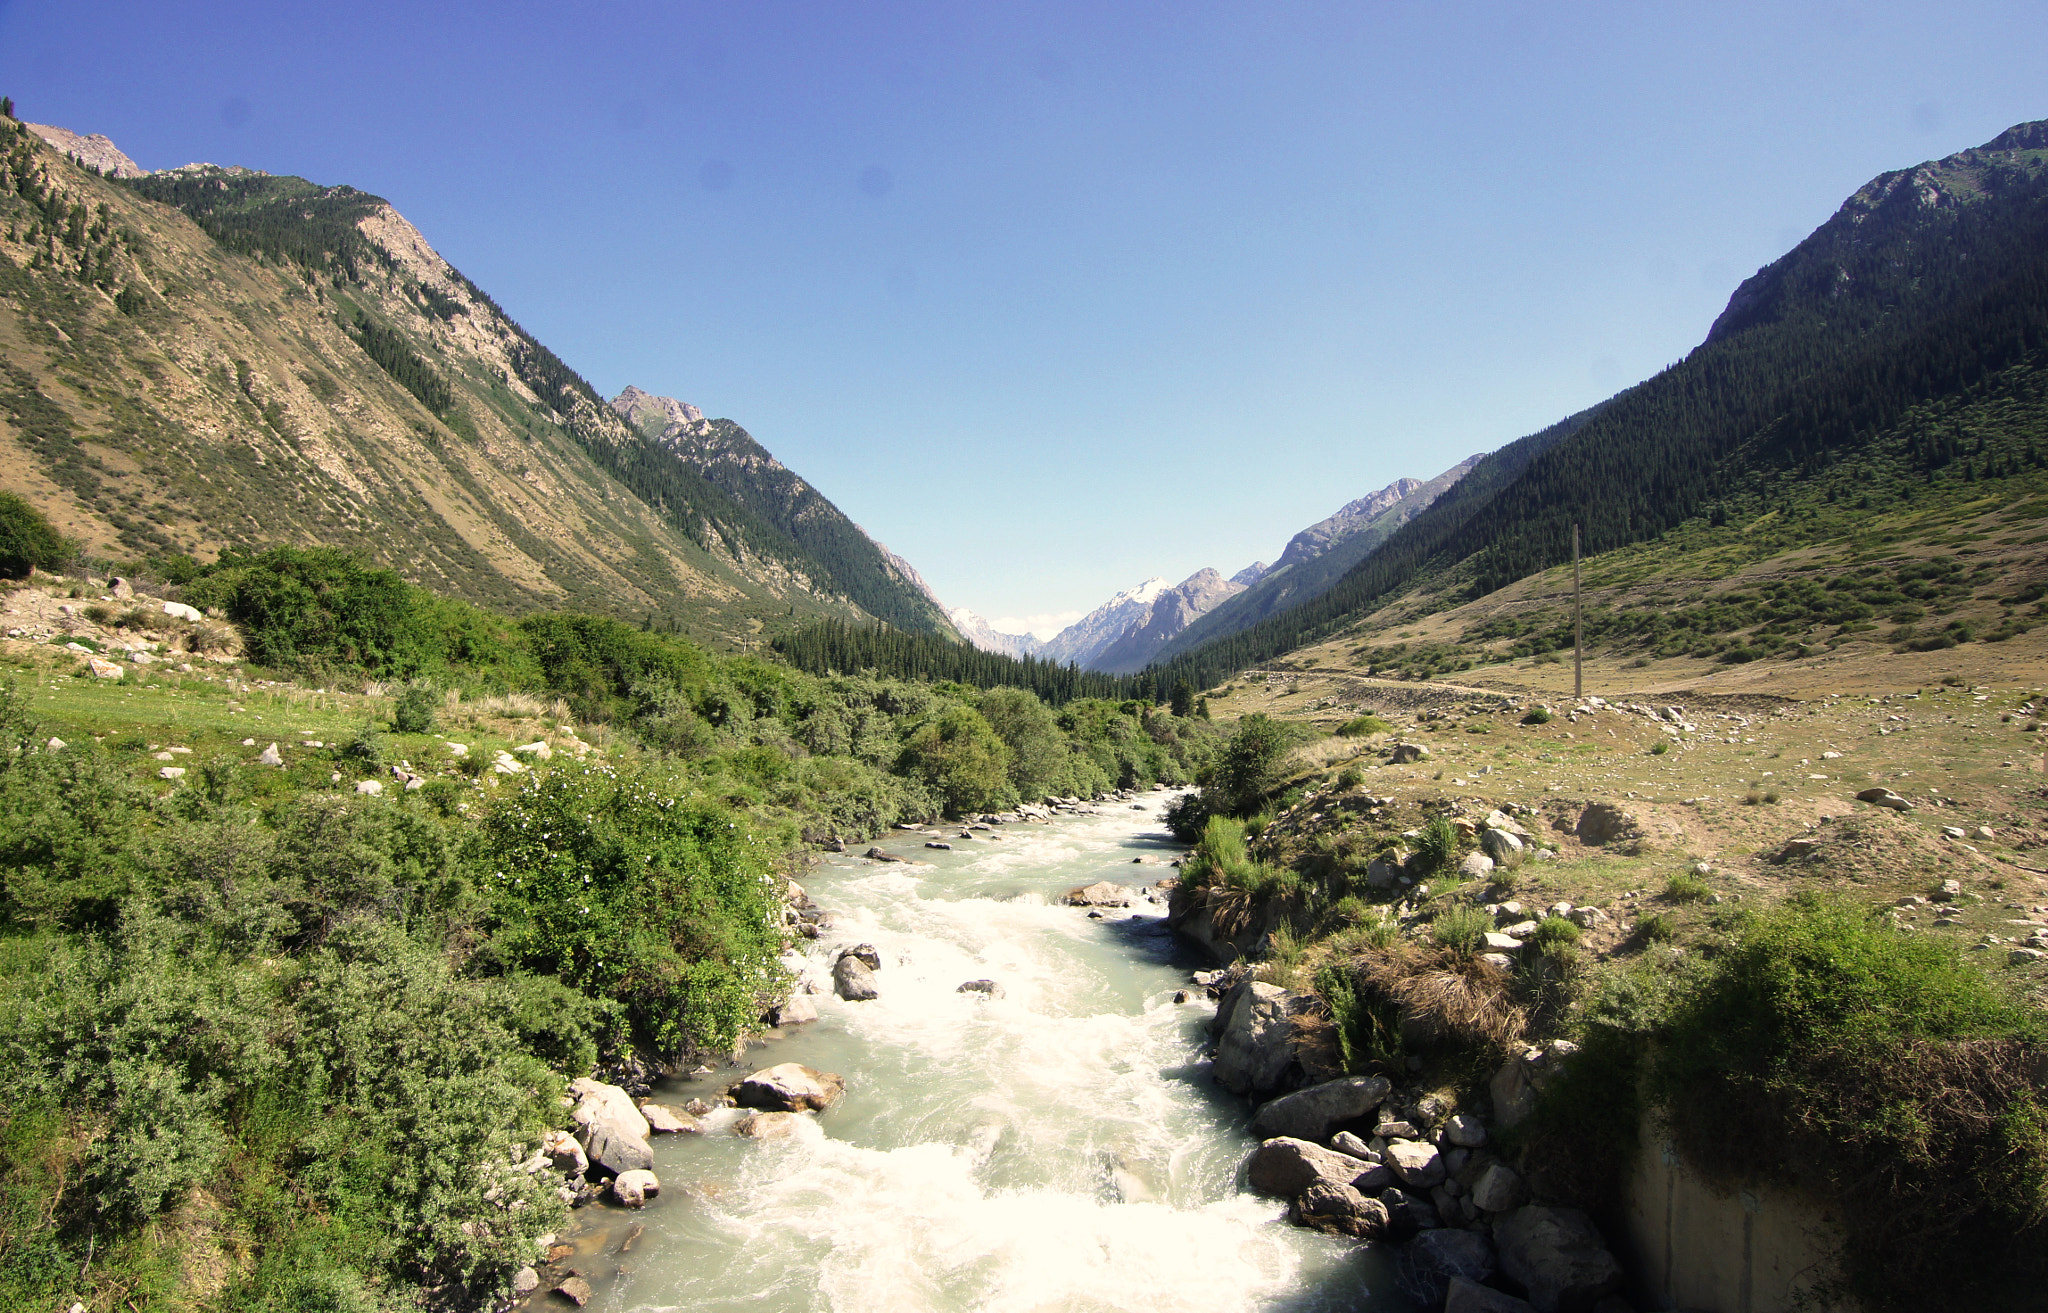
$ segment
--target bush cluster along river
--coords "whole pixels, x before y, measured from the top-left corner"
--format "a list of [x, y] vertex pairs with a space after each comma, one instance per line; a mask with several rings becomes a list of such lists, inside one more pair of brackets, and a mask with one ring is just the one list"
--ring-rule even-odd
[[[1280, 1203], [1239, 1192], [1236, 1169], [1250, 1146], [1247, 1106], [1210, 1082], [1204, 1055], [1213, 1003], [1172, 1001], [1201, 961], [1167, 931], [1162, 902], [1103, 912], [1103, 920], [1056, 902], [1065, 889], [1105, 879], [1140, 887], [1168, 872], [1163, 792], [1136, 808], [1108, 802], [1097, 815], [998, 828], [999, 841], [957, 841], [952, 853], [898, 844], [930, 865], [886, 865], [835, 856], [809, 874], [805, 887], [838, 921], [813, 946], [812, 972], [828, 989], [833, 955], [845, 944], [872, 943], [881, 955], [880, 999], [856, 1004], [820, 995], [821, 1019], [748, 1052], [747, 1069], [792, 1060], [846, 1076], [847, 1097], [798, 1140], [758, 1143], [730, 1135], [731, 1114], [713, 1114], [711, 1135], [659, 1137], [654, 1143], [665, 1194], [642, 1214], [607, 1213], [579, 1239], [577, 1266], [601, 1279], [592, 1309], [901, 1312], [907, 1310], [1408, 1310], [1384, 1250], [1287, 1226]], [[744, 1070], [662, 1084], [655, 1097], [672, 1105], [716, 1094]], [[976, 978], [1000, 983], [1001, 999], [956, 991]], [[633, 1225], [645, 1231], [617, 1252]]]

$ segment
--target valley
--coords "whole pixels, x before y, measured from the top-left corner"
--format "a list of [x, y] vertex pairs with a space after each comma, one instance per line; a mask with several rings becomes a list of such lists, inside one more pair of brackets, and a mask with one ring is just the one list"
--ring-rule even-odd
[[[2039, 1301], [2048, 1185], [2048, 270], [2048, 124], [1877, 178], [1734, 293], [1692, 353], [1615, 396], [1427, 478], [1414, 470], [1291, 536], [1272, 564], [1145, 579], [1051, 637], [1002, 633], [934, 588], [736, 422], [633, 385], [607, 400], [373, 194], [229, 165], [144, 172], [107, 140], [17, 122], [0, 126], [0, 1053], [0, 1311], [737, 1307], [1585, 1310], [2020, 1307]], [[1680, 1192], [1715, 1227], [1802, 1237], [1784, 1264], [1722, 1241], [1677, 1243]]]

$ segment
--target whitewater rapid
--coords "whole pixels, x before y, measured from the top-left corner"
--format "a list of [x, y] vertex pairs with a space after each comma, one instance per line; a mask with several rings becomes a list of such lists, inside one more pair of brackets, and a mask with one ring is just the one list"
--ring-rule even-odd
[[[1140, 887], [1165, 874], [1170, 842], [1159, 817], [1167, 794], [1046, 825], [1004, 825], [999, 841], [951, 838], [955, 852], [923, 849], [923, 835], [881, 841], [920, 867], [830, 857], [804, 884], [838, 922], [810, 947], [810, 971], [826, 986], [838, 948], [868, 942], [880, 953], [879, 1000], [855, 1004], [820, 995], [821, 1019], [749, 1051], [741, 1066], [660, 1087], [655, 1098], [674, 1105], [716, 1094], [748, 1070], [790, 1060], [843, 1074], [847, 1097], [795, 1140], [759, 1143], [729, 1135], [730, 1115], [713, 1115], [711, 1135], [662, 1137], [654, 1143], [663, 1196], [642, 1213], [589, 1216], [576, 1264], [600, 1279], [590, 1308], [610, 1311], [727, 1310], [868, 1313], [1058, 1310], [1408, 1310], [1383, 1249], [1288, 1227], [1280, 1203], [1239, 1192], [1235, 1172], [1250, 1144], [1247, 1106], [1211, 1083], [1203, 1056], [1213, 1004], [1172, 1002], [1200, 958], [1174, 942], [1157, 903], [1094, 918], [1055, 902], [1064, 889], [1104, 879]], [[956, 992], [963, 981], [996, 980], [1001, 999]], [[618, 1252], [631, 1225], [645, 1232]]]

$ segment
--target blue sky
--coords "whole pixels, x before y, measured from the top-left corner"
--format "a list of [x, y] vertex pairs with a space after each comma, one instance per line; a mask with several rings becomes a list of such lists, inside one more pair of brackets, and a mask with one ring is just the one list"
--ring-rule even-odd
[[1031, 4], [508, 4], [0, 2], [0, 87], [29, 119], [108, 135], [147, 168], [207, 159], [357, 186], [391, 199], [449, 259], [609, 396], [631, 382], [732, 418], [926, 574], [945, 601], [1009, 620], [1077, 613], [1144, 578], [1271, 559], [1294, 531], [1399, 476], [1426, 477], [1609, 395], [1689, 351], [1740, 279], [1786, 250], [1872, 175], [1980, 143], [2014, 122], [2048, 116], [2048, 50], [2037, 4]]

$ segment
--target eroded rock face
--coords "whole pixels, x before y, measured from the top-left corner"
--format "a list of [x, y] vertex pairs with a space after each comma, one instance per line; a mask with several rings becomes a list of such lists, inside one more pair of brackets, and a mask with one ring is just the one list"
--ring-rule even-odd
[[1328, 1082], [1273, 1099], [1260, 1107], [1252, 1125], [1255, 1133], [1268, 1137], [1283, 1136], [1320, 1142], [1328, 1139], [1332, 1125], [1366, 1116], [1388, 1096], [1392, 1084], [1381, 1076], [1356, 1076]]
[[740, 1106], [780, 1112], [825, 1111], [836, 1105], [844, 1096], [845, 1082], [840, 1076], [795, 1063], [785, 1063], [757, 1071], [733, 1088], [733, 1097]]
[[1588, 1216], [1579, 1210], [1541, 1207], [1529, 1204], [1496, 1219], [1492, 1229], [1502, 1271], [1527, 1292], [1528, 1302], [1540, 1313], [1577, 1313], [1620, 1287], [1623, 1272]]
[[1270, 1094], [1287, 1087], [1298, 1068], [1295, 1051], [1296, 1016], [1306, 1009], [1306, 999], [1294, 992], [1264, 982], [1246, 981], [1233, 988], [1220, 1003], [1216, 1025], [1217, 1051], [1212, 1073], [1219, 1084], [1237, 1094]]

